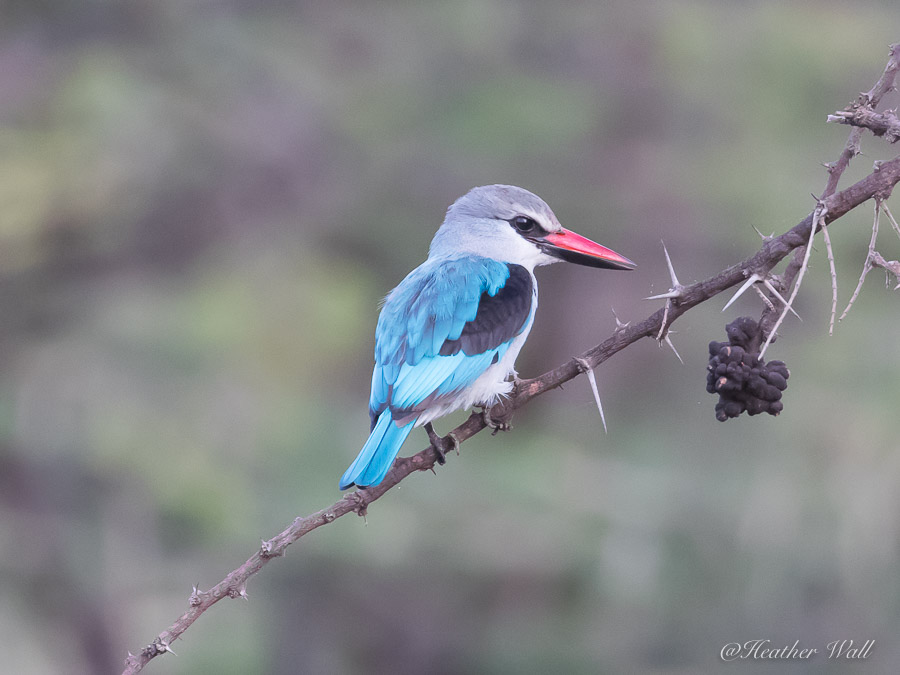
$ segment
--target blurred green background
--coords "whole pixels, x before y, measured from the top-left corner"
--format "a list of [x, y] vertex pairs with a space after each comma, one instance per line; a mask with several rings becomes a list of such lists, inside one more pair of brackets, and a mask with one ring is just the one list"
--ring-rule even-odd
[[[669, 287], [660, 240], [664, 238], [683, 283], [702, 279], [756, 251], [760, 231], [782, 233], [806, 215], [848, 133], [824, 119], [875, 82], [900, 25], [897, 2], [379, 2], [14, 0], [2, 4], [0, 47], [0, 627], [5, 673], [117, 673], [128, 650], [138, 650], [186, 608], [192, 584], [208, 589], [290, 521], [338, 499], [337, 480], [368, 435], [367, 401], [378, 300], [424, 257], [447, 205], [475, 184], [518, 183], [546, 198], [564, 224], [636, 260], [640, 269], [625, 275], [561, 265], [539, 271], [542, 300], [534, 331], [518, 363], [522, 376], [535, 376], [604, 339], [620, 318], [637, 321], [661, 306], [640, 299]], [[762, 308], [752, 292], [723, 314], [723, 295], [678, 320], [673, 339], [686, 364], [647, 339], [597, 370], [610, 429], [605, 436], [584, 377], [528, 406], [509, 435], [478, 435], [436, 473], [412, 476], [360, 518], [348, 516], [302, 540], [249, 584], [250, 602], [224, 602], [205, 615], [148, 673], [751, 673], [762, 664], [720, 662], [723, 644], [760, 638], [821, 649], [832, 639], [877, 640], [867, 664], [778, 663], [777, 672], [894, 672], [900, 656], [900, 349], [896, 299], [875, 271], [848, 319], [827, 337], [830, 284], [821, 244], [797, 305], [804, 322], [789, 317], [771, 354], [793, 370], [782, 416], [717, 422], [704, 387], [707, 341], [724, 339], [724, 323]], [[832, 226], [843, 308], [864, 260], [872, 215], [869, 204]], [[868, 137], [843, 186], [897, 151]], [[900, 241], [886, 228], [879, 248], [888, 259], [900, 257]], [[425, 434], [415, 431], [403, 454], [425, 447]]]

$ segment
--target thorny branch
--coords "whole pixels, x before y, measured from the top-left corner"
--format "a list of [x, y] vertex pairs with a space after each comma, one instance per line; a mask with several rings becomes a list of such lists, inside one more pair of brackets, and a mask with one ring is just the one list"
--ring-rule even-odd
[[[510, 397], [489, 410], [491, 419], [503, 421], [535, 398], [596, 367], [638, 340], [663, 334], [685, 312], [755, 275], [764, 280], [776, 265], [792, 252], [796, 254], [785, 275], [787, 288], [802, 268], [797, 255], [802, 259], [816, 229], [823, 227], [870, 199], [887, 195], [900, 180], [900, 156], [879, 164], [870, 175], [840, 192], [836, 192], [837, 182], [852, 157], [859, 153], [859, 126], [854, 128], [839, 161], [829, 166], [829, 182], [814, 211], [781, 236], [767, 238], [755, 254], [707, 279], [687, 286], [679, 286], [677, 297], [667, 298], [666, 305], [639, 323], [618, 324], [611, 336], [587, 351], [536, 378], [518, 381]], [[193, 589], [188, 599], [188, 609], [172, 624], [137, 654], [128, 654], [123, 675], [138, 673], [153, 658], [171, 650], [171, 646], [205, 611], [224, 598], [246, 598], [247, 581], [273, 559], [282, 556], [288, 546], [314, 530], [350, 513], [365, 515], [369, 506], [412, 473], [432, 469], [439, 458], [437, 451], [430, 446], [412, 456], [399, 458], [381, 484], [347, 494], [329, 507], [304, 517], [297, 517], [291, 525], [275, 536], [262, 542], [258, 550], [245, 562], [208, 590]], [[900, 68], [900, 48], [900, 44], [891, 46], [891, 57], [881, 79], [871, 91], [861, 96], [872, 106], [893, 86], [894, 77]], [[452, 432], [461, 444], [487, 427], [484, 413], [474, 413]], [[880, 257], [872, 263], [898, 275], [900, 264], [896, 261], [887, 262]]]
[[854, 104], [849, 110], [839, 111], [827, 117], [827, 121], [841, 123], [869, 129], [875, 136], [882, 136], [891, 143], [897, 142], [900, 138], [900, 120], [894, 111], [875, 112], [870, 105], [864, 105]]
[[[859, 121], [864, 119], [869, 120], [883, 97], [895, 88], [895, 79], [900, 69], [900, 43], [895, 43], [889, 47], [890, 56], [882, 73], [875, 85], [867, 92], [862, 92], [856, 101], [850, 105], [846, 111], [840, 111], [828, 116], [827, 121], [854, 124], [842, 152], [837, 161], [825, 165], [829, 175], [825, 188], [821, 196], [817, 198], [817, 206], [823, 203], [835, 193], [840, 179], [854, 157], [860, 153], [860, 142], [864, 125], [851, 122], [850, 118]], [[782, 283], [784, 290], [795, 286], [792, 298], [798, 290], [808, 259], [805, 247], [797, 247], [783, 275]], [[767, 345], [776, 338], [774, 324], [780, 324], [784, 319], [789, 308], [785, 308], [776, 320], [775, 311], [764, 310], [760, 320], [760, 325], [767, 336]], [[824, 238], [826, 243], [832, 277], [832, 309], [830, 321], [830, 330], [832, 332], [837, 303], [837, 283], [830, 240], [824, 225], [828, 223], [824, 221], [820, 227], [825, 230]], [[884, 199], [890, 194], [890, 188], [880, 196]], [[847, 113], [847, 111], [867, 111], [864, 113]], [[878, 171], [879, 166], [877, 162], [874, 170]], [[882, 130], [878, 135], [883, 135], [886, 130]]]

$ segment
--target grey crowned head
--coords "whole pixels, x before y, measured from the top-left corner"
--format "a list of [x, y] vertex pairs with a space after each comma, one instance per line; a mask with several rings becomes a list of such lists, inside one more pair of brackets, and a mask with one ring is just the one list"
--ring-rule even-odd
[[450, 206], [443, 224], [434, 237], [430, 250], [430, 257], [450, 257], [458, 255], [478, 255], [530, 268], [563, 260], [589, 266], [625, 270], [634, 269], [635, 264], [623, 256], [561, 226], [553, 211], [540, 197], [520, 187], [499, 184], [473, 188]]

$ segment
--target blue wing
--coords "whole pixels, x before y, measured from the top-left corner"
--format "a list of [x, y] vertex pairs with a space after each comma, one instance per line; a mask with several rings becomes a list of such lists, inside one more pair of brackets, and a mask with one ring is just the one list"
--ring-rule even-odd
[[474, 255], [450, 259], [431, 259], [409, 274], [386, 298], [376, 330], [375, 364], [369, 406], [372, 434], [357, 459], [340, 480], [342, 489], [354, 484], [365, 486], [380, 483], [417, 418], [425, 409], [453, 398], [470, 385], [491, 365], [502, 358], [512, 341], [525, 327], [531, 314], [533, 299], [532, 275], [525, 268]]

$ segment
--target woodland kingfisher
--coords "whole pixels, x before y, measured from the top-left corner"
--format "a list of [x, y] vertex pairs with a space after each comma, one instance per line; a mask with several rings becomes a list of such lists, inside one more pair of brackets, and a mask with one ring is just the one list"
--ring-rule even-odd
[[369, 404], [372, 431], [362, 449], [340, 480], [339, 488], [376, 486], [383, 480], [413, 427], [424, 426], [439, 455], [444, 448], [430, 423], [454, 411], [476, 405], [488, 408], [513, 390], [514, 363], [532, 327], [539, 296], [533, 268], [562, 260], [593, 267], [623, 270], [635, 269], [635, 264], [623, 256], [561, 226], [546, 202], [525, 189], [507, 185], [491, 185], [474, 188], [449, 207], [446, 217], [431, 242], [428, 258], [386, 296], [377, 324], [374, 367]]

